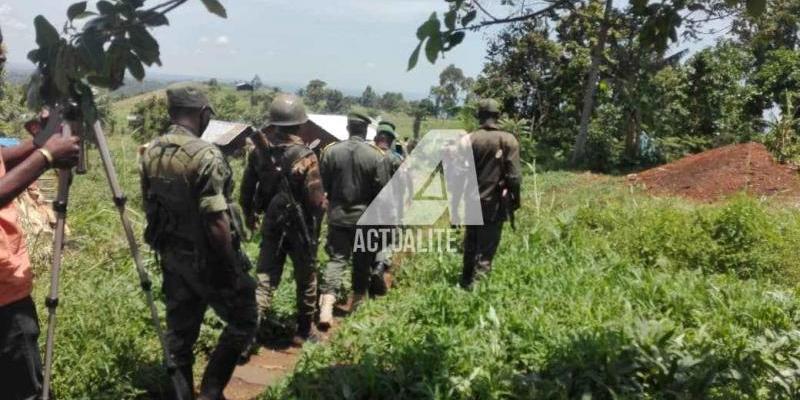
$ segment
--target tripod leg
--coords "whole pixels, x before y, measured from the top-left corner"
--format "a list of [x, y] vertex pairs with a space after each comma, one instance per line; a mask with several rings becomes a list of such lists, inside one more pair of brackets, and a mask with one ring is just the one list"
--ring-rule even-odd
[[[64, 242], [66, 217], [68, 198], [72, 175], [71, 170], [58, 170], [58, 183], [57, 196], [53, 204], [53, 208], [56, 214], [56, 224], [54, 236], [49, 294], [45, 301], [48, 312], [48, 316], [43, 384], [42, 400], [48, 400], [50, 395], [53, 353], [56, 319], [56, 310], [58, 303], [59, 280]], [[72, 133], [68, 123], [63, 126], [63, 135], [68, 136]]]
[[118, 210], [128, 243], [140, 281], [141, 287], [144, 292], [150, 312], [151, 320], [162, 347], [165, 365], [172, 381], [178, 400], [191, 400], [186, 397], [186, 393], [193, 394], [193, 389], [183, 375], [177, 371], [176, 367], [170, 356], [164, 333], [161, 327], [156, 306], [152, 292], [152, 283], [142, 261], [137, 241], [126, 210], [126, 198], [117, 179], [117, 175], [111, 157], [107, 142], [100, 123], [96, 122], [92, 128], [108, 182], [112, 192], [114, 203]]

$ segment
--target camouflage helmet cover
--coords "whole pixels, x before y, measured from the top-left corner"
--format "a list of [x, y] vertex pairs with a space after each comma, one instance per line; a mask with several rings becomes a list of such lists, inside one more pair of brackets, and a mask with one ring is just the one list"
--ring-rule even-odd
[[301, 99], [293, 94], [282, 93], [277, 95], [269, 107], [268, 118], [268, 125], [279, 126], [292, 126], [301, 125], [308, 121], [308, 118], [305, 107]]
[[500, 106], [499, 102], [493, 99], [481, 99], [478, 104], [478, 113], [487, 113], [500, 114]]

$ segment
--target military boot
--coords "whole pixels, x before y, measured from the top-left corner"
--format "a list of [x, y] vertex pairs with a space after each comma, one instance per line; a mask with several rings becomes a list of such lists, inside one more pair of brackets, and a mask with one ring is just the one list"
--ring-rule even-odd
[[298, 317], [297, 329], [295, 334], [292, 339], [292, 345], [296, 347], [302, 347], [305, 342], [309, 341], [313, 343], [317, 342], [319, 339], [319, 335], [312, 322], [312, 316], [302, 316]]
[[325, 330], [331, 327], [333, 320], [333, 308], [335, 304], [336, 300], [335, 295], [331, 294], [323, 294], [320, 298], [320, 305], [319, 328]]
[[194, 399], [194, 385], [192, 365], [186, 365], [184, 366], [176, 367], [172, 373], [176, 375], [173, 378], [173, 382], [181, 382], [176, 386], [184, 386], [176, 389], [181, 391], [180, 395], [176, 394], [176, 398], [188, 400]]
[[223, 392], [233, 373], [242, 350], [236, 346], [223, 344], [217, 346], [212, 353], [204, 374], [201, 384], [201, 393], [198, 399], [201, 400], [207, 399], [212, 400], [224, 400]]
[[356, 311], [364, 302], [366, 300], [367, 296], [366, 294], [354, 294], [351, 307], [350, 309], [350, 313], [352, 313]]

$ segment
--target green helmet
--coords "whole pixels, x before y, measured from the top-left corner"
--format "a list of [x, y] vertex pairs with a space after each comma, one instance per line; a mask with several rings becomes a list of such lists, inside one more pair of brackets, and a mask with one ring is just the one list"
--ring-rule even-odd
[[499, 102], [493, 99], [481, 99], [478, 104], [478, 113], [489, 113], [500, 114], [500, 106]]
[[381, 133], [386, 134], [390, 136], [394, 139], [397, 135], [396, 136], [395, 126], [392, 122], [388, 121], [381, 121], [378, 125], [377, 133]]
[[283, 126], [294, 126], [303, 124], [308, 121], [308, 117], [306, 113], [305, 107], [301, 99], [293, 94], [280, 93], [273, 101], [270, 106], [268, 114], [268, 125]]

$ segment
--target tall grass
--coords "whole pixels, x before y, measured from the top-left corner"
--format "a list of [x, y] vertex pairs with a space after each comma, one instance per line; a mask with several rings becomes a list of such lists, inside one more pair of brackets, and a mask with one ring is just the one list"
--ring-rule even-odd
[[719, 206], [695, 206], [678, 200], [652, 199], [626, 190], [621, 182], [591, 175], [552, 173], [537, 176], [538, 191], [526, 184], [525, 205], [518, 216], [519, 230], [506, 229], [492, 276], [470, 293], [457, 288], [460, 260], [459, 254], [409, 256], [398, 276], [399, 287], [382, 300], [369, 303], [346, 322], [329, 344], [308, 348], [292, 376], [263, 396], [269, 399], [354, 399], [655, 398], [739, 399], [762, 398], [795, 398], [800, 394], [799, 303], [795, 291], [800, 263], [793, 253], [798, 234], [797, 213], [741, 196]]

